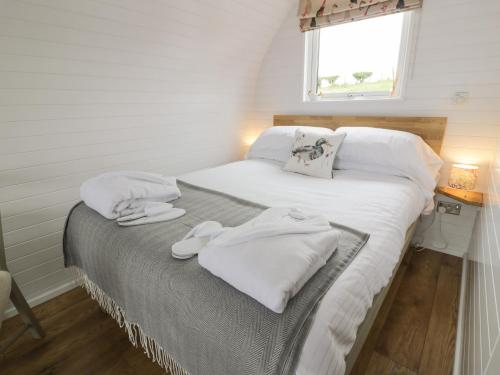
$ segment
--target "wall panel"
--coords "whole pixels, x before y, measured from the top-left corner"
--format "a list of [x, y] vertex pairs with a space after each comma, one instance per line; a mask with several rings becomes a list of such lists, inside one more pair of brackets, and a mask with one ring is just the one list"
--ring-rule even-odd
[[[485, 207], [482, 209], [474, 231], [468, 254], [470, 272], [467, 286], [466, 307], [467, 311], [464, 324], [465, 330], [465, 342], [463, 346], [462, 361], [463, 374], [491, 375], [500, 373], [500, 236], [500, 195], [500, 164], [495, 157], [488, 174], [488, 191], [486, 197]], [[500, 155], [500, 142], [496, 150], [496, 155]]]
[[249, 0], [160, 1], [156, 0], [1, 0], [0, 5], [0, 200], [8, 261], [15, 278], [29, 298], [39, 301], [41, 296], [71, 281], [72, 276], [63, 269], [61, 244], [63, 227], [67, 213], [79, 197], [79, 184], [93, 175], [110, 170], [129, 169], [152, 171], [173, 175], [234, 160], [241, 155], [241, 124], [252, 104], [255, 85], [261, 62], [275, 33], [291, 6], [287, 0], [260, 3]]

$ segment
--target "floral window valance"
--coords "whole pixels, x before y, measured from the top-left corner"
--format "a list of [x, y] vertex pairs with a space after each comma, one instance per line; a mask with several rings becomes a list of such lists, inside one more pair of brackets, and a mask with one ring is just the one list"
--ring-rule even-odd
[[365, 19], [388, 14], [420, 8], [422, 5], [423, 0], [300, 0], [298, 13], [300, 20], [300, 28], [302, 32], [311, 30], [322, 27]]

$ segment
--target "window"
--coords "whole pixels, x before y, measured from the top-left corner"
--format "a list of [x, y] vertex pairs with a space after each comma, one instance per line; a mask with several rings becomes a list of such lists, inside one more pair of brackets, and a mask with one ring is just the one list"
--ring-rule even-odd
[[411, 15], [412, 12], [405, 12], [365, 20], [342, 24], [311, 31], [306, 34], [305, 88], [304, 101], [400, 98], [404, 81]]

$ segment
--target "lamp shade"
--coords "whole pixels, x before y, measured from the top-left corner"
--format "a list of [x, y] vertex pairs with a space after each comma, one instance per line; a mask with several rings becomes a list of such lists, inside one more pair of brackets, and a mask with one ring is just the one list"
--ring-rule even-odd
[[470, 190], [474, 190], [479, 170], [479, 167], [475, 165], [463, 164], [453, 164], [448, 181], [448, 185], [453, 188], [457, 189]]

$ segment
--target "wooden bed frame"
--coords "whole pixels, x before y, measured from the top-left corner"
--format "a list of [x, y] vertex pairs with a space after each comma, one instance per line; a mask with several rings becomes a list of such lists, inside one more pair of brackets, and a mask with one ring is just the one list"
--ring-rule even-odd
[[382, 128], [409, 132], [418, 135], [439, 155], [441, 148], [447, 123], [447, 117], [379, 117], [371, 116], [367, 117], [359, 116], [322, 116], [300, 115], [274, 115], [273, 122], [273, 126], [298, 126], [296, 125], [323, 127], [333, 129], [343, 126], [356, 127], [369, 127]]
[[[341, 126], [360, 127], [373, 127], [404, 131], [419, 135], [438, 155], [440, 153], [448, 119], [444, 117], [371, 117], [323, 116], [298, 115], [274, 115], [273, 126], [312, 126], [329, 128], [334, 130]], [[385, 321], [384, 316], [388, 313], [387, 309], [381, 310], [386, 297], [393, 294], [388, 292], [393, 284], [397, 288], [395, 277], [406, 254], [416, 229], [416, 223], [413, 223], [407, 230], [405, 241], [398, 263], [394, 270], [388, 285], [381, 290], [375, 297], [372, 305], [363, 322], [358, 328], [356, 339], [351, 350], [346, 357], [346, 373], [351, 375], [364, 373], [367, 363], [360, 362], [366, 362], [366, 358], [359, 357], [365, 347], [369, 350], [369, 346], [374, 346], [373, 339], [366, 340], [373, 329], [375, 338], [383, 327], [373, 324], [377, 321]], [[380, 319], [377, 319], [380, 312]]]

